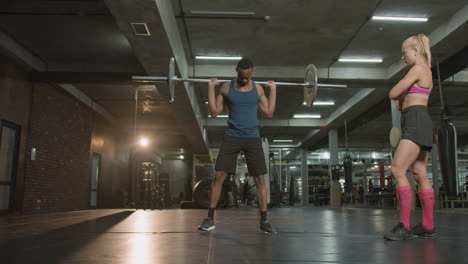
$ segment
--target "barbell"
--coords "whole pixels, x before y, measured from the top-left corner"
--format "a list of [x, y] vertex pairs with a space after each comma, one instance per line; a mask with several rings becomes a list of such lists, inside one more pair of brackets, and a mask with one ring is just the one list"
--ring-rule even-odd
[[[315, 99], [317, 94], [317, 90], [319, 86], [324, 87], [347, 87], [346, 85], [338, 84], [318, 84], [317, 79], [317, 69], [313, 64], [309, 64], [306, 68], [304, 80], [304, 83], [284, 82], [275, 82], [276, 85], [281, 86], [304, 86], [304, 101], [308, 106], [312, 105]], [[138, 81], [149, 82], [168, 82], [170, 98], [170, 101], [173, 102], [175, 95], [175, 90], [176, 82], [202, 82], [204, 83], [211, 82], [211, 79], [180, 78], [175, 75], [175, 60], [172, 56], [169, 63], [169, 72], [168, 76], [132, 76], [132, 80]], [[222, 83], [227, 83], [232, 81], [230, 80], [217, 80], [217, 82]], [[265, 81], [255, 81], [256, 83], [261, 84], [269, 84]]]

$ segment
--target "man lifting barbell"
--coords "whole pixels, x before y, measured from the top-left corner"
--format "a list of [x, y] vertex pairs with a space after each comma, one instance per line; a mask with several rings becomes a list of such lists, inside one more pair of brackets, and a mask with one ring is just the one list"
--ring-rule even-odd
[[254, 175], [258, 198], [258, 205], [260, 212], [260, 230], [266, 233], [274, 233], [276, 232], [267, 220], [267, 200], [265, 180], [265, 175], [267, 171], [263, 150], [258, 128], [258, 122], [257, 113], [258, 107], [267, 117], [271, 118], [275, 110], [276, 98], [276, 85], [273, 81], [269, 81], [266, 85], [270, 90], [268, 98], [262, 86], [251, 80], [253, 69], [253, 63], [248, 59], [243, 59], [239, 61], [236, 69], [237, 73], [237, 78], [229, 83], [224, 83], [216, 96], [215, 91], [215, 86], [219, 84], [216, 78], [211, 79], [208, 85], [208, 95], [209, 109], [212, 117], [216, 116], [222, 112], [225, 99], [229, 109], [228, 129], [225, 134], [222, 146], [217, 157], [215, 168], [215, 176], [211, 188], [211, 194], [208, 215], [197, 229], [201, 230], [210, 231], [215, 228], [214, 217], [215, 209], [219, 199], [223, 182], [227, 174], [236, 174], [237, 156], [241, 150], [245, 153], [249, 175]]

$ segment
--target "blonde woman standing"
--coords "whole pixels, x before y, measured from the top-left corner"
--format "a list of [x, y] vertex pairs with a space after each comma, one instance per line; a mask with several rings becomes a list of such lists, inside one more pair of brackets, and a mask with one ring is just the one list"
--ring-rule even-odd
[[[432, 79], [430, 46], [428, 37], [424, 33], [406, 39], [402, 45], [402, 58], [405, 64], [411, 67], [407, 75], [392, 88], [389, 94], [389, 98], [396, 101], [397, 106], [401, 113], [401, 125], [402, 135], [395, 153], [391, 168], [391, 173], [396, 182], [400, 211], [400, 219], [398, 224], [388, 233], [384, 237], [389, 240], [402, 240], [411, 239], [417, 236], [428, 237], [435, 237], [435, 230], [433, 219], [434, 194], [431, 184], [428, 179], [427, 172], [428, 154], [433, 144], [433, 125], [427, 110], [428, 100], [433, 86]], [[410, 218], [412, 199], [412, 189], [405, 173], [409, 167], [418, 186], [418, 194], [422, 208], [422, 223], [410, 228]]]

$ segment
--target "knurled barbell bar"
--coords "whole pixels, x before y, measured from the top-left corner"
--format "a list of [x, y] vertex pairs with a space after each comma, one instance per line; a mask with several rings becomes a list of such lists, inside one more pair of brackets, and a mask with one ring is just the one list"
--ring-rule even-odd
[[[309, 64], [306, 68], [304, 80], [304, 83], [284, 82], [275, 82], [276, 85], [281, 86], [304, 86], [304, 100], [308, 106], [312, 105], [316, 97], [318, 87], [340, 87], [344, 88], [348, 86], [340, 84], [318, 84], [317, 79], [317, 69], [313, 64]], [[172, 56], [169, 63], [169, 74], [167, 77], [157, 76], [132, 76], [132, 80], [147, 82], [161, 82], [163, 81], [168, 82], [169, 86], [170, 100], [172, 103], [174, 100], [176, 82], [201, 82], [206, 83], [211, 81], [211, 79], [180, 78], [175, 75], [175, 60]], [[220, 83], [224, 83], [231, 82], [231, 80], [216, 80]], [[256, 83], [261, 84], [268, 84], [268, 81], [256, 81]]]

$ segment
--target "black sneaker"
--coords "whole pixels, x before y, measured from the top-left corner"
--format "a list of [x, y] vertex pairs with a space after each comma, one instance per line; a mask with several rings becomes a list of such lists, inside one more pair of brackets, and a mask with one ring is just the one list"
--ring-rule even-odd
[[404, 240], [412, 239], [415, 237], [411, 230], [409, 230], [405, 228], [403, 223], [400, 222], [388, 233], [384, 236], [385, 239], [397, 241]]
[[198, 230], [210, 231], [215, 229], [215, 225], [213, 219], [210, 217], [206, 217], [203, 221], [201, 225], [198, 226]]
[[272, 234], [278, 232], [273, 228], [272, 227], [268, 221], [264, 221], [260, 223], [260, 231], [264, 232], [265, 233]]
[[422, 225], [421, 223], [413, 227], [412, 228], [411, 230], [413, 234], [419, 237], [426, 238], [433, 238], [437, 237], [436, 233], [435, 232], [435, 226], [433, 229], [429, 230], [425, 229]]

